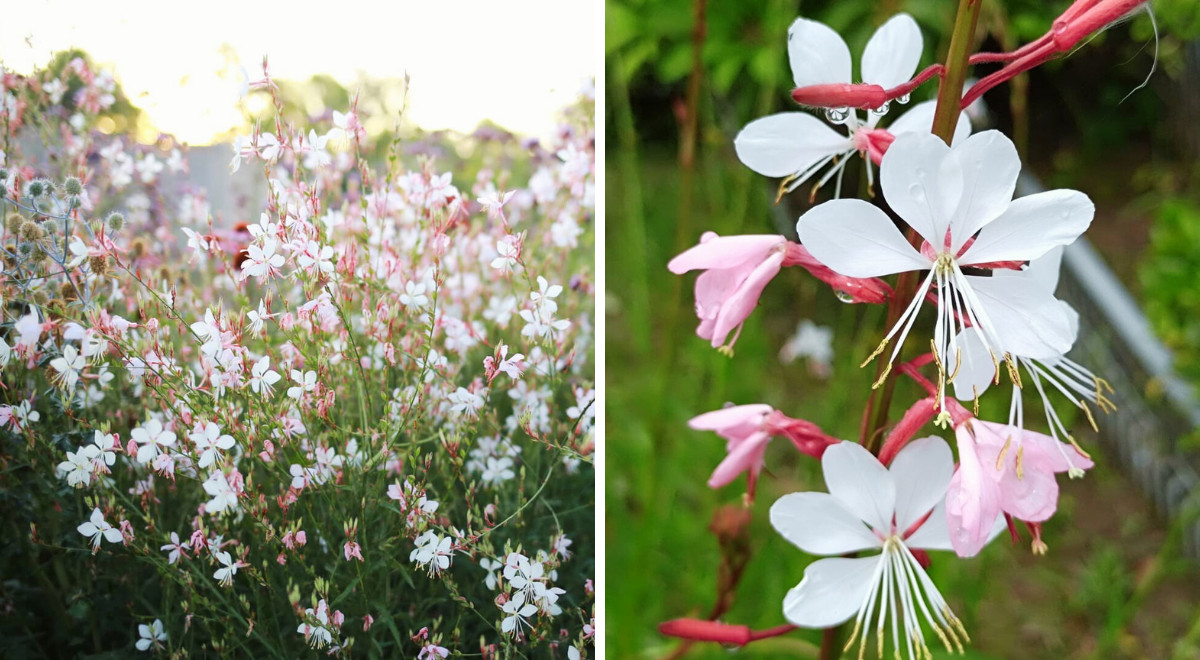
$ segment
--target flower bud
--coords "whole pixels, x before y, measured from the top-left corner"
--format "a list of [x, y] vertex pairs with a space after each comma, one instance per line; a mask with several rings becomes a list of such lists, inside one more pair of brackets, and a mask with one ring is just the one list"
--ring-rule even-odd
[[26, 257], [30, 256], [34, 250], [34, 244], [27, 242], [23, 242], [18, 245], [18, 253], [23, 256]]
[[114, 232], [119, 231], [123, 228], [125, 220], [123, 215], [117, 212], [112, 212], [105, 221], [109, 229]]

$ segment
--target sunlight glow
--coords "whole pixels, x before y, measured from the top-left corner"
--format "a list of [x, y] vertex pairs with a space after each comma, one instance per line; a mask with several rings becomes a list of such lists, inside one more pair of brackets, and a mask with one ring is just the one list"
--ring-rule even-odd
[[468, 132], [485, 118], [517, 133], [542, 136], [553, 130], [556, 111], [571, 101], [595, 72], [595, 11], [590, 0], [445, 0], [438, 2], [336, 2], [324, 6], [219, 0], [178, 9], [150, 0], [99, 2], [79, 0], [31, 0], [0, 20], [0, 64], [22, 74], [47, 63], [53, 52], [76, 46], [88, 52], [99, 65], [111, 67], [132, 102], [146, 112], [154, 126], [194, 145], [210, 143], [243, 121], [237, 103], [244, 78], [260, 79], [262, 55], [269, 55], [271, 75], [276, 79], [305, 80], [317, 73], [329, 74], [352, 92], [360, 72], [374, 79], [402, 79], [407, 71], [411, 81], [408, 119], [426, 130], [449, 129]]

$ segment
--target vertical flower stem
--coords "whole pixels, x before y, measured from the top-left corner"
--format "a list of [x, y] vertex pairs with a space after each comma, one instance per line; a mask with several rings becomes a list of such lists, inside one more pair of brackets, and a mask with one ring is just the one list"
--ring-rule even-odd
[[[945, 71], [940, 82], [932, 132], [950, 145], [961, 109], [962, 93], [969, 65], [968, 61], [983, 0], [959, 0], [957, 12], [945, 64]], [[868, 399], [864, 412], [860, 443], [873, 451], [879, 450], [877, 438], [881, 438], [888, 421], [888, 413], [898, 373], [892, 372], [880, 387], [877, 406], [874, 390]], [[899, 276], [888, 310], [886, 328], [894, 325], [904, 308], [916, 292], [917, 272], [906, 272]], [[821, 660], [836, 660], [841, 654], [842, 626], [824, 630], [820, 654]], [[914, 230], [910, 228], [906, 232], [906, 239], [915, 244], [918, 239]], [[885, 363], [881, 358], [877, 363], [876, 380], [881, 376]]]

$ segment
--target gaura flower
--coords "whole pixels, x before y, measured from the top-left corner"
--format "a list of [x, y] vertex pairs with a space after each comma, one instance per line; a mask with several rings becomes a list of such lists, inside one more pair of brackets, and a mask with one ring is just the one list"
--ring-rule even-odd
[[808, 421], [789, 418], [764, 403], [729, 407], [703, 414], [689, 420], [688, 424], [692, 429], [713, 431], [727, 440], [727, 456], [714, 471], [708, 482], [709, 487], [718, 488], [728, 484], [745, 472], [749, 475], [748, 491], [752, 496], [757, 478], [763, 466], [765, 452], [771, 438], [776, 435], [788, 436], [799, 451], [820, 459], [825, 449], [837, 441], [823, 434], [818, 427]]
[[[1090, 224], [1095, 207], [1084, 194], [1070, 190], [1052, 190], [1012, 200], [1020, 162], [1011, 140], [995, 130], [974, 135], [951, 148], [931, 133], [900, 135], [883, 158], [880, 181], [886, 202], [925, 242], [919, 250], [911, 245], [882, 210], [862, 200], [832, 200], [805, 212], [796, 225], [800, 238], [813, 256], [837, 272], [850, 277], [874, 277], [908, 271], [929, 270], [914, 297], [869, 360], [880, 354], [893, 337], [899, 336], [883, 375], [890, 369], [916, 319], [922, 301], [932, 288], [937, 293], [937, 316], [932, 346], [939, 364], [938, 397], [944, 403], [946, 382], [954, 382], [962, 359], [959, 330], [971, 329], [983, 344], [997, 377], [1000, 356], [1009, 360], [1009, 374], [1016, 383], [1015, 365], [1004, 350], [1005, 339], [976, 290], [978, 278], [968, 279], [963, 268], [993, 269], [1039, 258], [1056, 247], [1072, 243]], [[994, 292], [1009, 308], [1023, 306], [1020, 296], [1037, 295], [1019, 286]], [[1044, 338], [1064, 328], [1040, 327], [1036, 329]]]
[[[889, 618], [893, 649], [897, 657], [905, 647], [910, 658], [930, 656], [922, 627], [922, 618], [948, 649], [960, 649], [969, 636], [913, 553], [913, 549], [951, 550], [943, 504], [955, 465], [949, 446], [943, 439], [933, 436], [910, 442], [887, 468], [858, 443], [842, 442], [827, 449], [821, 462], [829, 493], [809, 492], [786, 494], [770, 508], [771, 523], [781, 535], [807, 553], [834, 557], [818, 560], [807, 567], [803, 580], [784, 597], [783, 615], [796, 626], [826, 629], [854, 618], [855, 625], [846, 647], [847, 651], [859, 640], [863, 651], [873, 622], [881, 657]], [[878, 555], [850, 558], [835, 555], [881, 549]], [[1003, 529], [1002, 523], [993, 530], [993, 537]]]
[[678, 255], [667, 264], [671, 273], [680, 274], [693, 270], [704, 270], [695, 283], [695, 309], [701, 321], [696, 333], [702, 338], [710, 340], [713, 347], [729, 353], [737, 336], [725, 344], [731, 332], [738, 331], [754, 309], [765, 286], [785, 266], [801, 266], [836, 290], [842, 299], [851, 302], [881, 303], [890, 297], [891, 289], [880, 280], [852, 278], [835, 273], [816, 259], [802, 246], [791, 242], [781, 235], [757, 235], [719, 236], [712, 231], [702, 234], [699, 244]]
[[120, 530], [114, 527], [105, 520], [102, 511], [98, 508], [94, 508], [89, 520], [79, 525], [76, 530], [82, 535], [90, 538], [93, 544], [93, 553], [98, 552], [101, 542], [101, 537], [111, 543], [121, 542], [123, 538]]
[[[910, 132], [928, 133], [932, 126], [936, 102], [920, 103], [893, 122], [888, 130], [877, 129], [876, 125], [887, 110], [886, 104], [877, 111], [868, 111], [864, 122], [860, 122], [857, 112], [848, 108], [826, 110], [826, 119], [846, 126], [847, 135], [840, 134], [812, 115], [804, 112], [785, 112], [758, 119], [747, 125], [735, 139], [735, 150], [740, 160], [755, 172], [772, 177], [785, 177], [779, 192], [790, 192], [812, 177], [831, 161], [835, 163], [816, 184], [814, 192], [836, 175], [835, 196], [840, 196], [841, 178], [850, 156], [858, 151], [865, 157], [868, 181], [873, 184], [872, 160], [877, 165], [895, 136]], [[796, 86], [852, 82], [852, 67], [850, 52], [845, 42], [834, 30], [819, 22], [798, 17], [788, 30], [788, 54]], [[908, 81], [917, 69], [923, 48], [923, 40], [919, 27], [910, 15], [901, 12], [879, 27], [868, 42], [861, 61], [862, 80], [887, 89]], [[970, 123], [965, 114], [960, 114], [954, 137], [956, 142], [970, 134]]]
[[[991, 277], [968, 277], [989, 317], [1014, 321], [998, 325], [1000, 349], [1009, 354], [1025, 374], [1021, 381], [1032, 383], [1041, 400], [1052, 437], [1075, 443], [1057, 413], [1048, 394], [1055, 391], [1083, 411], [1094, 429], [1096, 425], [1089, 403], [1106, 412], [1116, 408], [1106, 395], [1106, 390], [1111, 393], [1111, 386], [1086, 368], [1065, 357], [1078, 335], [1078, 314], [1069, 304], [1054, 297], [1063, 250], [1058, 247], [1021, 270], [996, 270]], [[974, 334], [963, 332], [958, 338], [962, 351], [962, 366], [954, 385], [956, 399], [974, 400], [991, 385], [992, 367], [986, 349]], [[1018, 383], [1014, 383], [1008, 425], [1024, 429], [1023, 397]], [[1070, 469], [1073, 477], [1082, 476], [1082, 470]], [[1074, 452], [1064, 452], [1063, 456], [1069, 463]]]
[[[992, 529], [1002, 520], [1002, 512], [1022, 521], [1038, 523], [1049, 519], [1056, 511], [1059, 491], [1055, 473], [1079, 471], [1093, 467], [1091, 459], [1076, 448], [1048, 436], [1009, 425], [967, 419], [956, 428], [960, 464], [949, 484], [945, 505], [950, 539], [956, 553], [963, 557], [974, 556], [987, 542]], [[1039, 542], [1035, 544], [1035, 552], [1045, 552], [1045, 546]]]

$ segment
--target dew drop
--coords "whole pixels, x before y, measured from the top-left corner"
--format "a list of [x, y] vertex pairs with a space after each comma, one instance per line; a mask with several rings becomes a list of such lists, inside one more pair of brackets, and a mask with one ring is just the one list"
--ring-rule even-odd
[[847, 107], [843, 107], [839, 108], [827, 108], [825, 111], [826, 118], [832, 123], [839, 124], [845, 123], [850, 117], [850, 109]]
[[1056, 35], [1060, 35], [1066, 32], [1068, 25], [1066, 21], [1062, 20], [1056, 20], [1052, 25], [1052, 32]]
[[890, 109], [890, 102], [885, 101], [882, 105], [871, 111], [875, 114], [881, 116], [886, 115]]
[[908, 191], [911, 197], [915, 199], [919, 200], [924, 198], [924, 190], [922, 186], [918, 184], [914, 183], [909, 186]]
[[845, 292], [840, 290], [836, 290], [835, 294], [838, 300], [844, 303], [853, 303], [855, 299], [851, 295]]
[[907, 104], [910, 100], [910, 94], [904, 94], [899, 96], [894, 100], [901, 105]]

